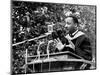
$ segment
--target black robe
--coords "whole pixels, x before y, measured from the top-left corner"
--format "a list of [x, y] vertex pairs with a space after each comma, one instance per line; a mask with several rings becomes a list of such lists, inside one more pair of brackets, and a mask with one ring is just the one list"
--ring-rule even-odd
[[80, 56], [87, 60], [92, 60], [92, 51], [91, 44], [89, 38], [84, 35], [81, 36], [73, 40], [74, 43], [75, 41], [75, 53]]
[[[79, 36], [76, 38], [75, 39], [71, 40], [75, 46], [75, 50], [72, 49], [72, 48], [69, 48], [69, 47], [64, 47], [64, 49], [62, 51], [67, 51], [67, 50], [72, 52], [84, 58], [84, 59], [86, 59], [86, 60], [92, 60], [92, 48], [91, 48], [91, 44], [89, 38], [86, 35], [81, 35], [81, 36]], [[69, 44], [68, 41], [66, 41], [66, 45], [68, 45]], [[78, 34], [76, 33], [75, 35]], [[63, 39], [64, 40], [64, 38]], [[66, 39], [67, 40], [67, 39]]]

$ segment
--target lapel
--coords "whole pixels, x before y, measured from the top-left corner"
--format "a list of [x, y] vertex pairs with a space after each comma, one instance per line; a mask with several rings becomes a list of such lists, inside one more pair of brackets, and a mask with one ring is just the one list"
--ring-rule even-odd
[[65, 37], [66, 38], [70, 40], [73, 40], [83, 35], [84, 35], [86, 34], [81, 31], [77, 31], [73, 36], [72, 38], [68, 33]]

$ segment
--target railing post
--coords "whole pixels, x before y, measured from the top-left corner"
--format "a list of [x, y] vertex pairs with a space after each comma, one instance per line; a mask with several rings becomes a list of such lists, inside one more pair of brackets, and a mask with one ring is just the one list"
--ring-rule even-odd
[[[47, 50], [48, 60], [50, 58], [49, 55], [50, 55], [49, 52], [49, 46], [52, 41], [53, 43], [53, 40], [49, 40], [51, 41], [48, 41]], [[50, 70], [51, 63], [49, 61], [49, 72]]]
[[28, 49], [26, 49], [25, 60], [25, 75], [27, 72], [27, 55]]

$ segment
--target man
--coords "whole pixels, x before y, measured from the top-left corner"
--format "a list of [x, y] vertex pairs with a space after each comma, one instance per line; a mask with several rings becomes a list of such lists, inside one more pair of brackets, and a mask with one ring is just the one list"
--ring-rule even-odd
[[69, 16], [65, 18], [66, 25], [65, 26], [66, 30], [68, 30], [68, 34], [64, 37], [68, 40], [67, 41], [66, 43], [62, 43], [62, 39], [61, 41], [58, 37], [56, 41], [58, 44], [56, 46], [57, 49], [62, 51], [66, 51], [67, 50], [71, 51], [80, 56], [87, 60], [92, 60], [92, 51], [90, 41], [86, 34], [79, 30], [78, 31], [78, 27], [79, 23], [77, 18], [73, 16]]

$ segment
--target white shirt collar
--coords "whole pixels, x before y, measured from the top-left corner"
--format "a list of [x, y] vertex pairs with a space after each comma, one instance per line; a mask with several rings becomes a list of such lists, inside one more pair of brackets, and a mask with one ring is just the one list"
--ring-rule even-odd
[[74, 35], [79, 31], [77, 30], [73, 33], [71, 34]]

